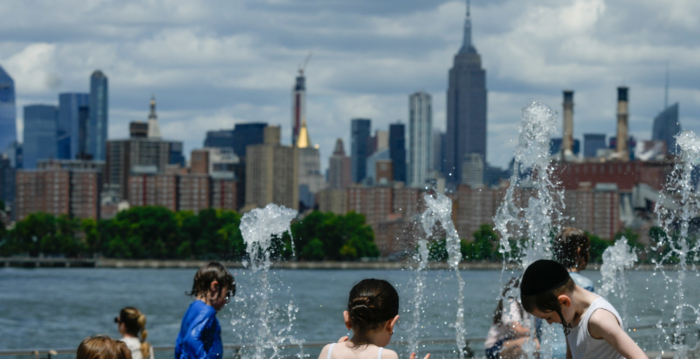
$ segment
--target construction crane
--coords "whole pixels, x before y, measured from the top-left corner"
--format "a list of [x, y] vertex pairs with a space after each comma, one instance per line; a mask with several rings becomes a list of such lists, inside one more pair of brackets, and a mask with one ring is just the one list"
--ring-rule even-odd
[[303, 63], [304, 64], [299, 65], [299, 69], [298, 70], [300, 75], [303, 76], [304, 72], [305, 69], [312, 55], [312, 51], [311, 51]]

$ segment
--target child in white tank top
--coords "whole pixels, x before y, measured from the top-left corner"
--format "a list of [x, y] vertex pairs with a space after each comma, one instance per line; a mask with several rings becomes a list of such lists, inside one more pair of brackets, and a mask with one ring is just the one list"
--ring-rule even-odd
[[634, 359], [647, 359], [646, 355], [629, 336], [624, 330], [622, 320], [613, 306], [603, 298], [575, 284], [565, 267], [555, 261], [539, 260], [530, 265], [523, 275], [520, 286], [522, 305], [527, 312], [550, 323], [562, 323], [567, 339], [567, 359], [617, 359], [621, 358]]
[[[397, 352], [383, 348], [390, 342], [394, 327], [398, 320], [399, 302], [399, 296], [394, 287], [387, 281], [375, 279], [365, 279], [356, 284], [350, 292], [347, 309], [343, 314], [346, 327], [353, 330], [352, 338], [344, 337], [337, 343], [326, 345], [319, 355], [319, 359], [398, 359]], [[424, 359], [429, 359], [431, 354], [427, 354]], [[411, 354], [411, 359], [415, 359], [415, 353]]]

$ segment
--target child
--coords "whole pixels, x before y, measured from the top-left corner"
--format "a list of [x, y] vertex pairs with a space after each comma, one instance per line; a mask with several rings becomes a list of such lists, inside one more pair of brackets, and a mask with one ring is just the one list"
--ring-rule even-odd
[[529, 266], [523, 275], [520, 288], [522, 305], [527, 312], [550, 323], [562, 323], [567, 340], [567, 358], [578, 359], [598, 358], [603, 359], [613, 358], [646, 359], [646, 355], [624, 331], [621, 317], [612, 305], [603, 298], [575, 284], [565, 267], [555, 261], [547, 260], [538, 260]]
[[107, 336], [101, 335], [96, 335], [96, 336], [85, 338], [80, 344], [77, 350], [76, 359], [132, 359], [130, 350], [129, 349], [124, 342], [117, 341]]
[[181, 327], [175, 346], [175, 359], [209, 359], [222, 358], [223, 348], [221, 337], [221, 328], [215, 314], [225, 306], [230, 299], [235, 295], [236, 286], [233, 277], [223, 265], [217, 262], [210, 262], [199, 269], [195, 275], [192, 290], [188, 295], [195, 297], [195, 301], [190, 305], [182, 320]]
[[[354, 335], [348, 341], [346, 336], [337, 343], [326, 345], [319, 355], [319, 359], [349, 358], [356, 359], [398, 359], [398, 355], [393, 350], [384, 350], [385, 346], [390, 342], [394, 327], [399, 318], [399, 296], [394, 287], [388, 281], [376, 279], [364, 279], [355, 285], [350, 292], [347, 310], [343, 312], [345, 324], [348, 329], [352, 329]], [[411, 359], [415, 359], [415, 353], [412, 353]], [[424, 358], [429, 359], [430, 353]]]
[[[530, 329], [522, 325], [529, 322], [522, 307], [515, 299], [512, 291], [519, 286], [519, 282], [517, 278], [512, 278], [505, 286], [502, 293], [493, 316], [493, 323], [488, 333], [485, 343], [486, 355], [487, 359], [509, 358], [521, 358], [523, 353], [522, 346], [529, 339]], [[504, 300], [508, 302], [508, 309], [504, 308]], [[540, 343], [536, 343], [537, 349]]]
[[590, 253], [590, 240], [586, 233], [582, 230], [577, 228], [568, 227], [563, 229], [556, 237], [553, 246], [554, 258], [569, 271], [570, 276], [577, 285], [591, 292], [595, 292], [593, 281], [579, 273], [585, 269], [589, 261]]
[[[118, 325], [118, 329], [122, 337], [120, 341], [125, 343], [130, 350], [133, 359], [154, 359], [153, 348], [146, 340], [148, 333], [145, 328], [146, 322], [146, 316], [136, 308], [132, 307], [126, 307], [120, 310], [119, 316], [114, 319]], [[141, 337], [139, 340], [139, 333]]]

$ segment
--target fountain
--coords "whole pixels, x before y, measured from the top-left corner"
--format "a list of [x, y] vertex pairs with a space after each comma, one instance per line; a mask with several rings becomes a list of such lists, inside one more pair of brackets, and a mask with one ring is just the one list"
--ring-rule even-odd
[[[676, 136], [676, 143], [680, 151], [680, 159], [669, 176], [666, 186], [660, 197], [656, 209], [660, 223], [665, 233], [665, 237], [657, 244], [657, 248], [667, 246], [671, 249], [656, 264], [656, 270], [661, 272], [669, 283], [676, 283], [676, 304], [674, 312], [675, 332], [670, 340], [677, 359], [684, 359], [689, 357], [689, 348], [684, 342], [685, 338], [684, 331], [685, 327], [684, 309], [689, 309], [695, 313], [696, 321], [700, 321], [697, 308], [688, 303], [685, 297], [685, 290], [684, 283], [687, 271], [687, 263], [697, 260], [700, 249], [700, 243], [689, 234], [690, 223], [692, 219], [700, 216], [700, 200], [692, 185], [692, 172], [697, 167], [700, 160], [700, 138], [691, 131], [684, 131]], [[676, 262], [677, 277], [673, 278], [666, 274], [663, 265]]]
[[602, 277], [602, 286], [599, 293], [602, 297], [607, 298], [614, 296], [618, 298], [622, 304], [622, 315], [623, 322], [627, 323], [627, 280], [625, 274], [625, 270], [631, 268], [638, 259], [637, 255], [634, 249], [629, 246], [625, 237], [621, 237], [614, 245], [607, 248], [603, 254], [603, 263], [600, 270]]
[[[556, 229], [554, 221], [562, 216], [558, 208], [563, 208], [563, 192], [556, 188], [557, 183], [552, 177], [552, 169], [549, 151], [551, 138], [556, 132], [556, 112], [542, 103], [532, 102], [522, 109], [522, 120], [519, 127], [519, 142], [514, 154], [514, 165], [509, 187], [494, 219], [495, 228], [500, 234], [499, 250], [503, 255], [503, 273], [510, 261], [520, 268], [525, 268], [536, 260], [551, 258], [551, 237]], [[543, 326], [542, 344], [540, 342], [540, 357], [551, 358], [553, 354], [553, 344], [557, 335], [553, 326]], [[529, 340], [522, 348], [527, 357], [534, 358], [536, 346], [534, 340]], [[535, 331], [531, 329], [531, 338], [534, 339]], [[529, 328], [535, 328], [534, 318]]]
[[[464, 320], [464, 289], [465, 283], [459, 271], [459, 264], [462, 258], [461, 250], [460, 246], [461, 242], [458, 234], [451, 219], [452, 209], [452, 201], [443, 194], [438, 193], [434, 196], [427, 194], [424, 197], [427, 208], [421, 217], [421, 222], [427, 237], [431, 237], [433, 228], [436, 224], [439, 221], [446, 233], [446, 247], [448, 255], [447, 261], [449, 266], [455, 273], [458, 284], [457, 307], [456, 319], [453, 325], [455, 329], [455, 338], [460, 359], [465, 359], [466, 331]], [[419, 243], [419, 249], [421, 257], [421, 261], [426, 262], [428, 253], [426, 240], [422, 249]], [[425, 262], [422, 267], [425, 268]]]
[[[295, 339], [290, 333], [297, 308], [291, 302], [284, 308], [275, 308], [270, 301], [273, 290], [268, 277], [271, 264], [271, 249], [273, 238], [281, 236], [286, 232], [291, 233], [290, 223], [297, 215], [297, 211], [273, 204], [268, 204], [265, 208], [253, 210], [242, 217], [240, 228], [249, 258], [246, 264], [257, 277], [257, 288], [255, 292], [250, 294], [250, 301], [255, 304], [253, 319], [243, 327], [253, 329], [251, 335], [254, 348], [253, 359], [274, 358], [279, 356], [280, 346], [286, 342], [298, 345], [300, 349], [299, 357], [303, 359], [303, 341]], [[287, 325], [282, 328], [273, 328], [280, 311], [286, 314]]]
[[[429, 259], [429, 253], [427, 237], [423, 237], [418, 240], [417, 250], [412, 259], [418, 263], [415, 269], [415, 277], [412, 283], [415, 285], [414, 294], [410, 305], [412, 313], [412, 322], [411, 326], [408, 330], [409, 353], [418, 353], [419, 341], [419, 333], [421, 326], [421, 315], [423, 311], [425, 282], [426, 276], [425, 272]], [[424, 214], [425, 216], [428, 212], [427, 210]], [[427, 230], [432, 232], [432, 229]]]
[[[495, 228], [501, 235], [499, 250], [504, 256], [504, 269], [508, 261], [512, 261], [524, 268], [536, 260], [551, 257], [551, 234], [554, 227], [553, 219], [558, 207], [563, 209], [563, 192], [555, 188], [557, 182], [550, 177], [553, 169], [550, 165], [550, 143], [552, 135], [556, 134], [556, 112], [544, 104], [532, 102], [522, 110], [522, 121], [519, 128], [519, 143], [514, 154], [514, 165], [509, 187], [494, 219]], [[511, 241], [515, 241], [516, 248], [512, 248]], [[526, 204], [522, 200], [527, 198]]]

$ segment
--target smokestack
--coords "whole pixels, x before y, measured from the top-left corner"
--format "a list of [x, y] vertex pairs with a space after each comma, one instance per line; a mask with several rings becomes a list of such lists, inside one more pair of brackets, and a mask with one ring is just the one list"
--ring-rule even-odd
[[563, 128], [562, 147], [561, 149], [564, 157], [573, 155], [573, 109], [574, 105], [573, 100], [573, 96], [574, 92], [571, 90], [564, 90], [563, 93], [564, 102], [563, 103], [563, 120], [564, 118]]
[[618, 96], [617, 119], [617, 130], [616, 149], [617, 157], [624, 161], [629, 161], [628, 134], [628, 116], [629, 112], [628, 105], [628, 87], [623, 86], [618, 88]]

